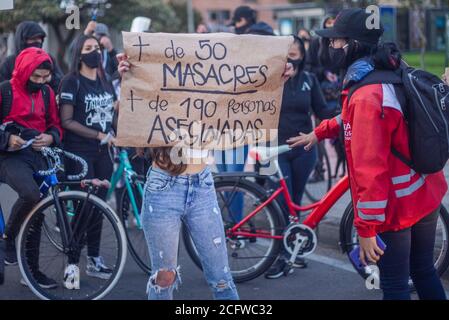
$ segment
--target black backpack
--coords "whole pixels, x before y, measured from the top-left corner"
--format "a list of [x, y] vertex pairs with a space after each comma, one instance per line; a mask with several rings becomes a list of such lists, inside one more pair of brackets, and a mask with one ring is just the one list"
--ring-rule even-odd
[[436, 76], [425, 71], [410, 67], [403, 64], [397, 71], [385, 70], [375, 70], [359, 82], [349, 88], [348, 100], [358, 88], [371, 84], [393, 84], [397, 97], [402, 108], [409, 132], [409, 144], [411, 155], [410, 160], [393, 148], [391, 150], [393, 154], [417, 172], [423, 174], [435, 173], [443, 169], [449, 158], [449, 86]]
[[[8, 116], [11, 110], [13, 99], [13, 93], [10, 81], [7, 80], [0, 83], [0, 93], [1, 97], [0, 114], [0, 125], [2, 124], [4, 119]], [[48, 112], [50, 104], [50, 93], [48, 85], [42, 86], [42, 92], [45, 108], [47, 119], [49, 115]]]

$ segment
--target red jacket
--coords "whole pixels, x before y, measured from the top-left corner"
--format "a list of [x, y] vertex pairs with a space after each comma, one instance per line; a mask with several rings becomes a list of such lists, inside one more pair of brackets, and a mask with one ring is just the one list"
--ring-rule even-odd
[[410, 227], [440, 206], [447, 187], [443, 172], [427, 175], [422, 175], [415, 172], [391, 153], [391, 146], [405, 156], [410, 157], [408, 131], [401, 107], [396, 96], [393, 85], [389, 84], [375, 84], [362, 87], [353, 94], [349, 102], [347, 98], [348, 90], [343, 91], [342, 96], [343, 107], [341, 116], [322, 122], [315, 132], [319, 140], [337, 137], [342, 127], [344, 131], [345, 150], [347, 158], [355, 217], [354, 223], [360, 236], [365, 237], [372, 237], [379, 233], [390, 231], [396, 231]]
[[[26, 91], [26, 86], [27, 82], [33, 72], [39, 65], [45, 61], [52, 61], [50, 57], [44, 50], [37, 48], [29, 48], [22, 51], [18, 56], [16, 60], [11, 83], [13, 94], [13, 99], [9, 115], [3, 119], [3, 123], [9, 122], [13, 122], [23, 127], [36, 130], [40, 132], [45, 132], [52, 135], [55, 139], [55, 143], [59, 143], [62, 137], [62, 129], [60, 124], [59, 113], [56, 102], [55, 95], [52, 89], [48, 87], [50, 94], [50, 104], [48, 110], [49, 115], [47, 119], [43, 96], [41, 91], [32, 94]], [[0, 107], [1, 105], [1, 95], [0, 97]]]

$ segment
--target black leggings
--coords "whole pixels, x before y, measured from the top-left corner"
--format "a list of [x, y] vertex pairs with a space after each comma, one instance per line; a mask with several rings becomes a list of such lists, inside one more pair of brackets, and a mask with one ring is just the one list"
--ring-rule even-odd
[[[110, 179], [113, 171], [113, 166], [106, 147], [103, 147], [96, 152], [85, 152], [66, 150], [83, 158], [88, 163], [88, 172], [85, 179], [90, 179], [97, 178], [102, 180], [105, 179]], [[96, 257], [100, 255], [100, 244], [102, 228], [102, 216], [100, 213], [92, 212], [93, 216], [89, 218], [88, 224], [91, 226], [87, 232], [86, 238], [88, 250], [88, 256]], [[69, 159], [65, 161], [66, 172], [68, 175], [77, 174], [81, 171], [81, 166], [80, 164]], [[79, 262], [79, 255], [82, 248], [81, 246], [76, 252], [69, 256], [69, 264], [75, 264]], [[106, 200], [107, 189], [101, 188], [96, 195], [102, 199]], [[77, 222], [75, 218], [73, 222]]]
[[5, 230], [5, 235], [11, 240], [15, 239], [25, 218], [29, 214], [32, 209], [40, 200], [40, 194], [39, 187], [32, 175], [37, 171], [45, 168], [45, 162], [40, 153], [34, 151], [30, 148], [25, 149], [7, 156], [3, 156], [0, 160], [0, 181], [5, 183], [11, 187], [18, 195], [18, 199], [13, 206]]
[[410, 300], [409, 276], [411, 277], [420, 299], [427, 300], [441, 300], [446, 299], [445, 292], [435, 268], [433, 259], [434, 251], [436, 228], [439, 210], [437, 210], [420, 221], [410, 228], [396, 232], [386, 232], [379, 235], [387, 246], [384, 254], [378, 264], [380, 272], [380, 282], [385, 300]]

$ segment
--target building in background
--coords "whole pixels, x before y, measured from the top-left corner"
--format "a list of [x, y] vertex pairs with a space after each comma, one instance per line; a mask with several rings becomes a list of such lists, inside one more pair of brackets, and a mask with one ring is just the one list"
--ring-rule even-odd
[[[296, 33], [299, 28], [305, 28], [312, 31], [321, 27], [321, 23], [325, 16], [334, 15], [342, 8], [341, 3], [333, 6], [324, 6], [315, 1], [293, 4], [286, 0], [192, 0], [194, 8], [201, 13], [203, 20], [210, 28], [212, 32], [231, 31], [227, 26], [231, 20], [234, 9], [241, 5], [247, 5], [258, 11], [258, 19], [271, 25], [277, 34], [284, 35]], [[435, 8], [426, 8], [419, 12], [411, 8], [401, 5], [400, 1], [394, 0], [378, 0], [381, 11], [381, 19], [385, 27], [384, 40], [397, 42], [402, 50], [409, 51], [418, 50], [421, 46], [421, 39], [417, 30], [420, 24], [427, 41], [427, 51], [444, 51], [446, 47], [446, 33], [449, 32], [446, 27], [446, 16], [449, 12], [449, 6], [447, 1], [442, 1], [441, 7]]]
[[267, 23], [276, 29], [277, 23], [274, 11], [274, 7], [281, 5], [289, 5], [289, 0], [225, 0], [227, 1], [219, 0], [192, 0], [193, 7], [201, 13], [204, 22], [208, 25], [212, 32], [229, 31], [231, 30], [226, 26], [231, 22], [233, 12], [238, 6], [247, 5], [254, 9], [258, 12], [258, 19]]

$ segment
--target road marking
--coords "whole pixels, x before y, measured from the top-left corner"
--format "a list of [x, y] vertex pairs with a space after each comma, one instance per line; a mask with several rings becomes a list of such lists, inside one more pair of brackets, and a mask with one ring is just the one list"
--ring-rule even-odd
[[305, 259], [307, 259], [324, 264], [353, 273], [357, 273], [356, 271], [350, 263], [344, 262], [340, 260], [321, 255], [315, 254], [311, 254]]
[[[312, 254], [308, 256], [307, 255], [306, 259], [333, 267], [350, 272], [355, 273], [357, 273], [352, 264], [333, 258], [317, 254]], [[449, 282], [442, 279], [442, 282], [445, 288], [446, 289], [449, 286]], [[446, 295], [449, 299], [449, 291], [445, 290], [446, 294]], [[416, 296], [416, 291], [412, 294]]]

